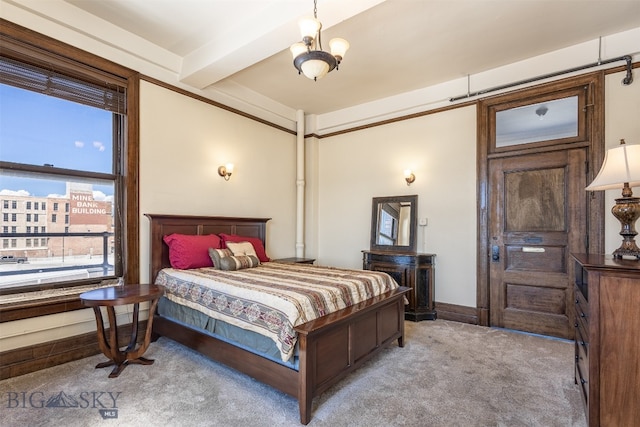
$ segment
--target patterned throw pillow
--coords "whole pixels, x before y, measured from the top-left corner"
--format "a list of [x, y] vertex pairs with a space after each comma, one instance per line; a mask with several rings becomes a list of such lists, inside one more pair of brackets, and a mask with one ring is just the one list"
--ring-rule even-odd
[[216, 269], [228, 271], [233, 271], [248, 268], [256, 267], [261, 264], [256, 255], [235, 255], [228, 249], [214, 249], [212, 248], [208, 250]]
[[257, 267], [260, 263], [259, 259], [255, 256], [248, 256], [241, 255], [237, 256], [231, 256], [221, 259], [221, 270], [233, 271], [242, 269], [249, 268]]
[[221, 249], [209, 248], [208, 251], [212, 262], [215, 269], [221, 269], [221, 260], [227, 257], [234, 256], [230, 249]]

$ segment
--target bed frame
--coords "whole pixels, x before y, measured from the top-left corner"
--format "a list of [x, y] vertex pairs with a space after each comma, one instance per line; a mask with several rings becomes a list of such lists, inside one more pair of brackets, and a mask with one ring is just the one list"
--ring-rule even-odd
[[[169, 338], [292, 396], [298, 400], [301, 424], [308, 424], [311, 418], [312, 400], [395, 340], [400, 347], [404, 347], [404, 294], [410, 290], [404, 286], [384, 294], [301, 325], [295, 328], [299, 336], [299, 371], [295, 370], [237, 347], [197, 330], [186, 327], [156, 313], [153, 322], [153, 335], [156, 340], [161, 336]], [[144, 214], [150, 219], [150, 279], [152, 284], [160, 269], [169, 267], [168, 247], [163, 241], [163, 236], [171, 233], [192, 234], [212, 234], [227, 233], [259, 238], [265, 243], [267, 219]]]

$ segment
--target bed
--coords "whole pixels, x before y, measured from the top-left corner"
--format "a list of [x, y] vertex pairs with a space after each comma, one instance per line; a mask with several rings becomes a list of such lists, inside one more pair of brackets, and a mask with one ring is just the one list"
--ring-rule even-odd
[[[156, 311], [153, 322], [153, 338], [166, 337], [195, 350], [210, 358], [248, 375], [293, 397], [298, 400], [301, 423], [307, 425], [311, 419], [312, 400], [396, 340], [400, 347], [404, 347], [404, 310], [406, 287], [400, 287], [294, 327], [297, 337], [296, 365], [283, 363], [216, 336], [197, 326], [193, 326]], [[266, 224], [269, 219], [145, 214], [150, 219], [150, 279], [153, 284], [162, 270], [170, 267], [169, 249], [163, 237], [175, 233], [190, 235], [227, 234], [258, 238], [264, 245], [266, 234]]]

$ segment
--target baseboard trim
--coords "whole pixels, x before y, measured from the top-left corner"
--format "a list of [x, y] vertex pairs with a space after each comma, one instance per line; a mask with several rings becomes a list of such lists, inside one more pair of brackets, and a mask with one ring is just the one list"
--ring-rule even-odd
[[439, 319], [448, 320], [477, 325], [478, 323], [478, 315], [476, 307], [470, 307], [438, 302], [434, 302], [438, 320]]
[[[0, 353], [0, 380], [11, 378], [91, 356], [101, 353], [98, 345], [96, 332], [88, 333], [7, 351]], [[131, 335], [131, 324], [118, 325], [118, 337], [123, 346], [129, 342]], [[146, 329], [146, 320], [138, 322], [138, 334], [139, 342], [143, 340]]]

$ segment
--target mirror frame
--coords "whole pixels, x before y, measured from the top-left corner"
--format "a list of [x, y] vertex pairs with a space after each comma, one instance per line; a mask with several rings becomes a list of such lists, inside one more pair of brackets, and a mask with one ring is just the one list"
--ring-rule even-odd
[[[372, 209], [371, 224], [370, 247], [371, 250], [412, 252], [416, 253], [417, 239], [416, 233], [418, 220], [417, 217], [417, 195], [409, 195], [410, 196], [374, 197], [372, 200]], [[397, 246], [399, 245], [381, 245], [377, 243], [378, 215], [379, 205], [383, 203], [406, 203], [408, 201], [411, 205], [410, 210], [409, 237], [409, 245]]]

